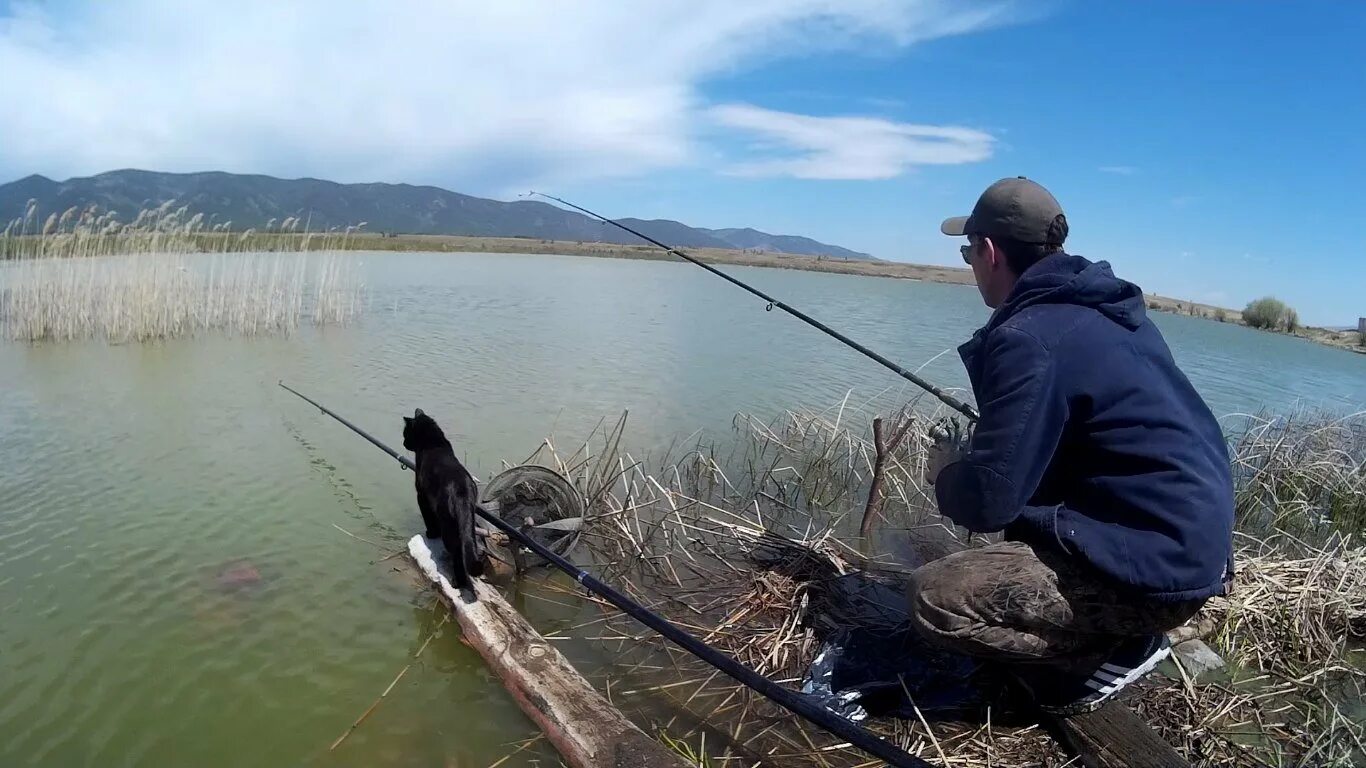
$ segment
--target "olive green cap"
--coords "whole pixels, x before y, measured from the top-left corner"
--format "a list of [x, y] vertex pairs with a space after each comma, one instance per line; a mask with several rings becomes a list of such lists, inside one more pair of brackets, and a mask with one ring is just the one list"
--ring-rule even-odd
[[985, 190], [978, 200], [971, 215], [948, 218], [941, 224], [941, 232], [946, 235], [957, 236], [971, 235], [1004, 238], [1026, 243], [1062, 245], [1068, 235], [1068, 225], [1060, 205], [1050, 192], [1041, 185], [1024, 177], [1000, 179]]

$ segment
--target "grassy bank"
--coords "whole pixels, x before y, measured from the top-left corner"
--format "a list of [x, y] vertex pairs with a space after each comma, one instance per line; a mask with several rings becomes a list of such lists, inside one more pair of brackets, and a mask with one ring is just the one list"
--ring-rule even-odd
[[[346, 249], [405, 252], [468, 252], [552, 254], [642, 260], [677, 261], [676, 257], [652, 245], [630, 245], [592, 242], [545, 240], [529, 238], [472, 237], [444, 235], [383, 235], [375, 233], [352, 232], [340, 246]], [[972, 274], [967, 269], [877, 261], [865, 261], [748, 250], [688, 248], [687, 253], [709, 263], [923, 280], [956, 284], [973, 284]], [[258, 250], [298, 250], [301, 234], [251, 233], [249, 241]], [[204, 240], [205, 248], [215, 248], [219, 241], [210, 233]]]
[[[844, 405], [821, 413], [794, 412], [772, 421], [737, 416], [733, 440], [723, 445], [680, 445], [650, 459], [618, 451], [621, 427], [606, 430], [571, 456], [556, 454], [552, 440], [534, 457], [574, 478], [592, 505], [584, 533], [598, 575], [761, 672], [796, 689], [828, 633], [832, 608], [827, 585], [855, 571], [894, 586], [922, 559], [987, 542], [935, 515], [932, 495], [920, 480], [931, 412], [913, 414], [909, 438], [884, 461], [886, 503], [867, 539], [858, 537], [876, 454], [867, 413]], [[1195, 681], [1171, 662], [1124, 697], [1193, 763], [1201, 766], [1354, 765], [1366, 758], [1361, 685], [1364, 675], [1351, 656], [1366, 638], [1366, 551], [1358, 541], [1366, 497], [1366, 416], [1334, 418], [1308, 414], [1292, 419], [1250, 419], [1231, 436], [1238, 490], [1237, 583], [1231, 596], [1213, 599], [1184, 632], [1203, 636], [1230, 664], [1226, 673]], [[591, 597], [597, 619], [553, 628], [555, 638], [597, 644], [612, 662], [598, 673], [612, 700], [662, 739], [704, 758], [698, 765], [752, 764], [761, 759], [792, 766], [862, 766], [866, 758], [719, 675]], [[870, 719], [866, 726], [911, 752], [942, 765], [1073, 765], [1008, 696], [987, 699], [971, 717], [927, 710], [914, 720]], [[546, 585], [565, 600], [582, 592], [553, 578]]]
[[[1251, 327], [1245, 320], [1243, 311], [1230, 309], [1149, 294], [1144, 297], [1149, 309]], [[1258, 328], [1269, 333], [1280, 333], [1294, 336], [1325, 345], [1360, 353], [1366, 353], [1366, 341], [1357, 331], [1340, 331], [1324, 328], [1296, 324], [1289, 331], [1283, 327]]]

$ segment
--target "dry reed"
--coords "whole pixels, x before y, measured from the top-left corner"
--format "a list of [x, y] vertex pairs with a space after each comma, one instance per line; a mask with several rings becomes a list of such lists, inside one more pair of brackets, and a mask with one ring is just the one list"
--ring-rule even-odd
[[1246, 423], [1234, 438], [1232, 450], [1237, 492], [1236, 508], [1238, 529], [1259, 538], [1274, 531], [1284, 532], [1310, 544], [1323, 544], [1340, 535], [1348, 535], [1366, 528], [1366, 412], [1340, 417], [1307, 410], [1280, 416], [1245, 416]]
[[[230, 222], [213, 224], [171, 202], [143, 211], [129, 224], [120, 223], [113, 212], [98, 214], [93, 207], [53, 214], [38, 228], [36, 205], [31, 203], [25, 216], [12, 221], [0, 235], [0, 321], [7, 339], [32, 342], [100, 339], [112, 342], [146, 341], [217, 331], [239, 335], [290, 334], [305, 320], [317, 325], [345, 324], [361, 312], [364, 291], [356, 258], [339, 252], [359, 226], [319, 234], [297, 231], [304, 225], [292, 218], [270, 233], [232, 232]], [[264, 252], [270, 248], [290, 255]]]
[[[572, 477], [593, 503], [583, 534], [596, 572], [640, 601], [764, 674], [796, 687], [819, 645], [812, 584], [856, 569], [896, 579], [927, 557], [982, 542], [938, 518], [922, 482], [926, 425], [938, 414], [919, 413], [910, 438], [886, 460], [884, 524], [873, 547], [857, 538], [857, 516], [864, 506], [875, 454], [865, 415], [843, 406], [825, 413], [789, 413], [771, 423], [740, 415], [727, 450], [699, 443], [647, 461], [619, 452], [621, 423], [567, 458], [548, 440], [534, 457]], [[1230, 597], [1211, 600], [1200, 621], [1214, 630], [1209, 640], [1230, 663], [1231, 674], [1202, 682], [1189, 681], [1174, 665], [1130, 691], [1126, 698], [1176, 748], [1199, 765], [1347, 765], [1366, 756], [1358, 686], [1362, 672], [1349, 662], [1366, 629], [1366, 553], [1348, 537], [1330, 534], [1314, 542], [1258, 527], [1258, 537], [1240, 535], [1238, 587]], [[611, 660], [598, 677], [615, 703], [701, 765], [868, 766], [867, 759], [661, 640], [601, 601], [586, 597], [595, 617], [553, 630], [553, 639], [593, 643]], [[1361, 456], [1343, 439], [1361, 434], [1362, 418], [1332, 419], [1302, 415], [1275, 430], [1256, 420], [1234, 439], [1241, 518], [1283, 522], [1312, 506], [1315, 529], [1340, 529], [1361, 499]], [[1037, 725], [1022, 723], [1004, 699], [975, 721], [869, 720], [868, 727], [916, 755], [954, 766], [1067, 765], [1069, 760]], [[1307, 469], [1292, 461], [1305, 444], [1332, 443]], [[1318, 484], [1318, 495], [1283, 490], [1310, 472]], [[582, 598], [582, 592], [551, 580], [547, 588]]]

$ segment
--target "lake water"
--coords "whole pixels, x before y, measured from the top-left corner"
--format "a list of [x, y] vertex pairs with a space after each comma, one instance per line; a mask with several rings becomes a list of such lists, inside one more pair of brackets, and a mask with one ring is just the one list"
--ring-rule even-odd
[[[149, 345], [0, 345], [0, 766], [248, 765], [489, 765], [536, 732], [451, 627], [435, 628], [444, 611], [387, 555], [419, 528], [410, 477], [373, 448], [274, 385], [282, 378], [398, 446], [402, 415], [419, 406], [438, 418], [481, 479], [531, 453], [545, 436], [572, 447], [600, 420], [630, 409], [628, 444], [639, 453], [694, 434], [724, 440], [737, 410], [771, 417], [786, 408], [828, 406], [913, 393], [879, 366], [694, 267], [678, 263], [515, 255], [364, 254], [371, 305], [359, 323], [280, 339], [204, 338]], [[1366, 358], [1295, 339], [1162, 314], [1157, 320], [1183, 367], [1219, 415], [1311, 405], [1343, 412], [1366, 408]], [[963, 340], [988, 316], [973, 288], [824, 274], [732, 268], [734, 272], [913, 369]], [[327, 748], [376, 698], [435, 630], [431, 646], [367, 721], [334, 753]], [[926, 364], [921, 375], [946, 386], [966, 385], [955, 353]], [[535, 747], [504, 764], [556, 763]]]

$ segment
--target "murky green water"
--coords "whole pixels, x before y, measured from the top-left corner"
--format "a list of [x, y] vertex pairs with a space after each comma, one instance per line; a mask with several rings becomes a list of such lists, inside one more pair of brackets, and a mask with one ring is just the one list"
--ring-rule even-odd
[[[448, 625], [375, 713], [334, 753], [327, 748], [379, 695], [427, 637], [443, 612], [386, 556], [419, 528], [408, 476], [368, 445], [274, 386], [281, 377], [398, 445], [402, 414], [420, 406], [440, 419], [480, 478], [529, 454], [546, 434], [573, 447], [598, 420], [631, 409], [628, 441], [638, 453], [701, 429], [723, 439], [736, 410], [771, 415], [787, 407], [857, 402], [902, 384], [870, 362], [693, 267], [679, 264], [536, 256], [377, 254], [365, 256], [372, 305], [359, 325], [279, 339], [202, 338], [148, 346], [71, 345], [30, 347], [0, 343], [0, 765], [488, 765], [535, 731]], [[1366, 408], [1366, 358], [1295, 340], [1182, 317], [1158, 318], [1188, 374], [1220, 414], [1308, 404], [1343, 410]], [[987, 315], [972, 288], [810, 273], [733, 270], [894, 358], [915, 366], [963, 340]], [[952, 352], [925, 366], [923, 376], [958, 387], [966, 381]], [[528, 764], [531, 749], [507, 764]], [[382, 546], [356, 541], [335, 525]]]

